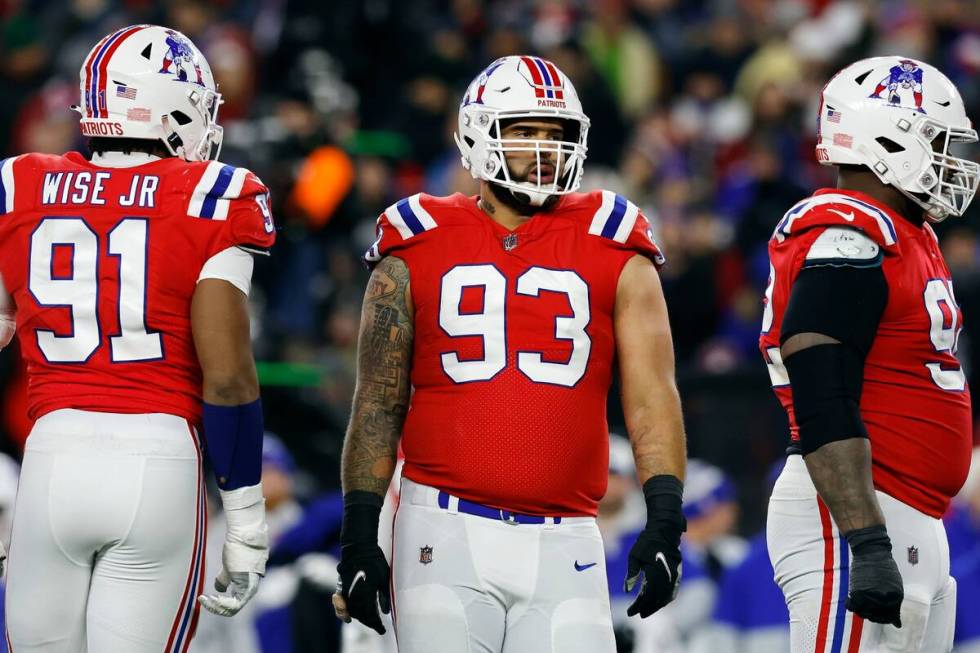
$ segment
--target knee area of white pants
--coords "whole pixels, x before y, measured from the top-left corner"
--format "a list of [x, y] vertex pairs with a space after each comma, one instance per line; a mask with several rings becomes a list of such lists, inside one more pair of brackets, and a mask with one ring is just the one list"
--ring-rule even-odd
[[938, 602], [944, 605], [951, 605], [955, 606], [957, 595], [957, 582], [955, 578], [949, 577], [941, 593], [940, 594]]
[[556, 652], [571, 651], [605, 651], [604, 645], [613, 639], [610, 609], [609, 604], [603, 600], [591, 598], [574, 598], [559, 603], [552, 612], [551, 627], [552, 650]]
[[790, 615], [790, 621], [793, 644], [792, 650], [795, 652], [804, 650], [807, 646], [811, 648], [816, 640], [819, 627], [819, 601], [813, 601], [800, 597], [787, 603]]
[[902, 653], [909, 651], [919, 651], [924, 637], [930, 614], [931, 607], [929, 603], [924, 603], [906, 596], [901, 607], [901, 616], [902, 628], [897, 628], [890, 625], [881, 625], [866, 623], [866, 626], [875, 626], [879, 629], [880, 635], [879, 639], [880, 645], [875, 651]]
[[395, 604], [399, 645], [404, 646], [406, 651], [441, 651], [458, 650], [465, 653], [468, 639], [468, 629], [465, 608], [457, 594], [448, 585], [428, 584], [397, 591]]

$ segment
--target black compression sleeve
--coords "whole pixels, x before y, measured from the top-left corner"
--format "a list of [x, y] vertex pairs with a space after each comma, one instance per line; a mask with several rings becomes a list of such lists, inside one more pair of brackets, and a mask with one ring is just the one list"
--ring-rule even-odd
[[793, 286], [780, 333], [781, 344], [799, 333], [817, 333], [836, 339], [841, 344], [823, 344], [792, 353], [784, 358], [792, 389], [794, 415], [799, 430], [801, 451], [805, 455], [832, 441], [868, 436], [860, 412], [864, 360], [871, 346], [888, 298], [888, 288], [881, 265], [856, 267], [844, 264], [803, 268]]
[[344, 508], [340, 540], [342, 545], [356, 543], [377, 544], [380, 514], [383, 504], [383, 498], [371, 492], [363, 491], [352, 491], [344, 494]]
[[785, 362], [791, 383], [794, 414], [800, 437], [800, 447], [804, 455], [811, 453], [829, 442], [860, 437], [868, 438], [866, 429], [860, 414], [860, 400], [863, 376], [863, 357], [859, 356], [854, 348], [839, 344], [822, 344], [802, 350], [789, 356]]
[[682, 510], [683, 484], [675, 475], [658, 475], [650, 478], [645, 482], [642, 488], [647, 506], [647, 528], [655, 527], [676, 546], [679, 541], [682, 532], [686, 531], [686, 522]]
[[888, 298], [888, 288], [881, 265], [866, 267], [845, 266], [804, 267], [794, 282], [780, 331], [780, 342], [784, 343], [793, 335], [810, 332], [826, 335], [854, 348], [864, 357], [870, 348]]

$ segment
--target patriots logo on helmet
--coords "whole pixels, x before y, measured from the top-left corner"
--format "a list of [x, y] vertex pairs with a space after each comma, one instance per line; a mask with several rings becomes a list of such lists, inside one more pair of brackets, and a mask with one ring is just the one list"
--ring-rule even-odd
[[[197, 65], [191, 45], [187, 42], [176, 32], [168, 30], [166, 40], [168, 50], [165, 55], [160, 73], [175, 75], [179, 81], [191, 81], [200, 85], [204, 86], [201, 68]], [[191, 69], [195, 74], [196, 79], [188, 79]]]
[[[915, 108], [920, 113], [926, 113], [922, 107], [923, 95], [922, 81], [924, 72], [917, 62], [907, 59], [901, 59], [899, 64], [891, 67], [887, 76], [879, 81], [874, 91], [869, 97], [873, 99], [883, 99], [893, 106], [905, 106], [902, 98], [911, 92]], [[881, 95], [883, 91], [888, 91], [884, 99]]]
[[490, 77], [496, 69], [497, 69], [506, 61], [502, 58], [495, 61], [482, 72], [478, 79], [478, 83], [475, 97], [471, 100], [468, 93], [464, 99], [463, 107], [472, 103], [483, 104], [483, 96]]

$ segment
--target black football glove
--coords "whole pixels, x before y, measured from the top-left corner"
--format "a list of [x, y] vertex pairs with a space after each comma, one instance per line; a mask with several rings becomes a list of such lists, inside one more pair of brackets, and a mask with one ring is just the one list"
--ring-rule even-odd
[[647, 524], [629, 551], [627, 576], [624, 582], [624, 591], [631, 592], [642, 574], [643, 578], [638, 596], [627, 610], [627, 616], [639, 615], [646, 618], [673, 600], [678, 590], [681, 572], [680, 535], [686, 528], [686, 522], [681, 511], [683, 486], [677, 477], [669, 475], [660, 475], [647, 480], [643, 487], [647, 505]]
[[346, 602], [348, 615], [381, 634], [386, 632], [380, 613], [388, 614], [390, 610], [390, 598], [389, 589], [390, 567], [382, 551], [377, 543], [378, 525], [381, 507], [381, 498], [369, 492], [354, 491], [345, 495], [344, 515], [341, 536], [341, 559], [338, 565], [339, 582], [336, 591]]
[[845, 535], [852, 553], [852, 561], [850, 566], [849, 587], [846, 609], [869, 621], [901, 627], [900, 610], [904, 596], [903, 582], [897, 566], [891, 553], [891, 542], [884, 525], [851, 530]]

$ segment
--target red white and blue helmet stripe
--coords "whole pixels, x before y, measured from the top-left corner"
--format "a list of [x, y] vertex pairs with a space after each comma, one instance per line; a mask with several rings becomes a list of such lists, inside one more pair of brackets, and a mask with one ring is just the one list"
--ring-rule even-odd
[[84, 103], [87, 117], [94, 118], [108, 118], [108, 112], [106, 106], [107, 68], [111, 57], [122, 43], [134, 34], [148, 27], [147, 25], [137, 25], [120, 29], [102, 39], [91, 51], [84, 67], [85, 78], [82, 84], [84, 96]]
[[536, 97], [545, 98], [564, 99], [564, 86], [560, 74], [553, 63], [538, 57], [522, 56], [521, 59], [527, 68], [530, 74]]

